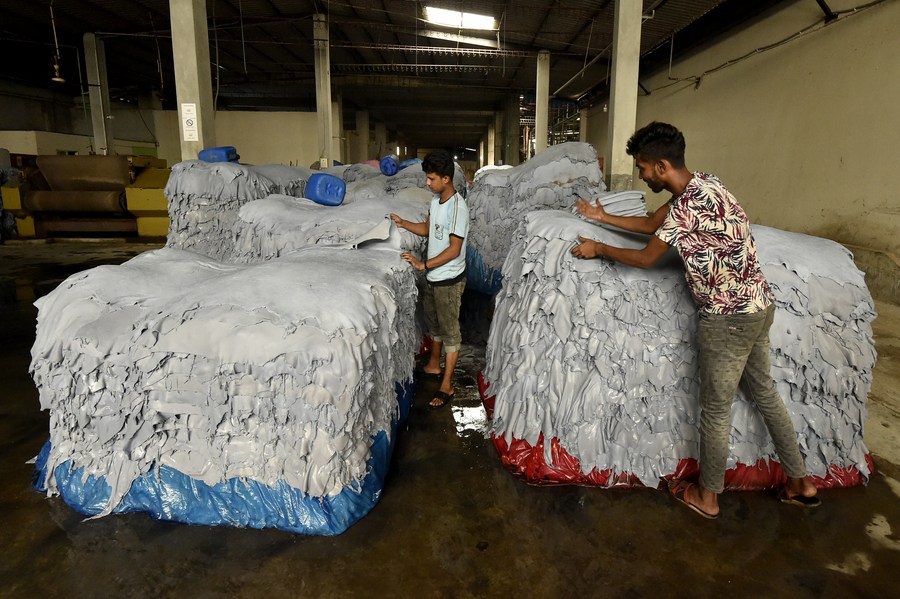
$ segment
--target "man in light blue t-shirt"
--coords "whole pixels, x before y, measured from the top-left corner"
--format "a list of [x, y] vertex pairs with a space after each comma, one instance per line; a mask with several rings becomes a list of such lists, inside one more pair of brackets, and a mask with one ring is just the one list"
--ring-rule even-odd
[[[429, 405], [433, 408], [441, 407], [451, 402], [454, 396], [452, 377], [457, 361], [461, 342], [459, 315], [462, 294], [465, 287], [466, 241], [469, 222], [469, 212], [465, 200], [455, 189], [453, 182], [455, 167], [452, 156], [444, 150], [435, 150], [426, 156], [422, 163], [428, 188], [435, 194], [431, 204], [429, 216], [425, 222], [409, 222], [394, 214], [389, 215], [396, 225], [420, 236], [428, 236], [428, 247], [425, 259], [421, 261], [410, 253], [403, 253], [402, 257], [416, 269], [426, 271], [424, 305], [426, 332], [433, 340], [429, 362], [423, 368], [424, 374], [440, 378], [441, 384]], [[440, 361], [443, 348], [445, 355], [445, 367], [442, 374]]]

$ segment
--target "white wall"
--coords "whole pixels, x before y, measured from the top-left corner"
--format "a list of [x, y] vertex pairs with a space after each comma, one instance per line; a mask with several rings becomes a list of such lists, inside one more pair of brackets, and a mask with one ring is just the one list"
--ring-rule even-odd
[[[16, 154], [42, 155], [64, 153], [89, 154], [92, 148], [90, 136], [36, 131], [0, 131], [0, 146]], [[116, 139], [114, 143], [115, 153], [125, 155], [136, 153], [155, 155], [155, 144], [148, 142]]]
[[[316, 112], [258, 112], [218, 111], [216, 115], [215, 133], [217, 146], [235, 146], [244, 164], [287, 164], [308, 167], [318, 159]], [[153, 116], [159, 147], [158, 157], [166, 159], [170, 166], [181, 161], [180, 134], [176, 111], [155, 111]]]
[[[900, 129], [900, 82], [896, 57], [900, 56], [900, 2], [888, 2], [874, 8], [851, 15], [772, 50], [758, 53], [739, 63], [704, 77], [698, 89], [692, 80], [670, 85], [665, 71], [640, 81], [652, 94], [639, 97], [637, 127], [656, 119], [678, 126], [686, 135], [688, 168], [715, 173], [731, 189], [754, 222], [829, 238], [852, 245], [900, 254], [900, 194], [894, 186], [896, 142]], [[816, 2], [795, 1], [673, 65], [672, 77], [690, 77], [790, 35], [824, 18]], [[605, 148], [607, 117], [599, 105], [592, 108], [588, 122], [588, 138], [598, 149]], [[835, 11], [859, 4], [853, 1], [831, 0], [828, 5]], [[648, 204], [653, 208], [669, 198], [648, 192]]]
[[[59, 152], [75, 152], [86, 155], [92, 151], [92, 128], [89, 104], [80, 97], [72, 97], [49, 91], [6, 81], [0, 81], [0, 146], [14, 153], [27, 154], [55, 154]], [[142, 111], [130, 104], [114, 101], [111, 106], [112, 117], [112, 134], [115, 140], [114, 150], [120, 154], [131, 154], [137, 151], [151, 155], [155, 153], [155, 139], [153, 131], [152, 115], [146, 110]]]

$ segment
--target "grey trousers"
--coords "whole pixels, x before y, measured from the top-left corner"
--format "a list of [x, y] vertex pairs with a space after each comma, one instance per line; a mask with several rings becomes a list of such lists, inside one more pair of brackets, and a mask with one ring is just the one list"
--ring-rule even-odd
[[742, 379], [750, 399], [756, 404], [771, 435], [785, 475], [799, 479], [807, 474], [794, 429], [785, 405], [778, 393], [771, 376], [769, 354], [769, 332], [774, 316], [774, 305], [770, 305], [766, 310], [751, 314], [721, 315], [701, 313], [698, 324], [699, 364], [701, 380], [700, 391], [700, 469], [700, 484], [705, 488], [719, 494], [724, 490], [724, 478], [729, 449], [729, 438], [732, 404], [739, 384]]
[[462, 340], [459, 319], [461, 300], [466, 284], [466, 279], [462, 278], [459, 282], [447, 285], [436, 285], [426, 282], [424, 293], [424, 311], [426, 332], [432, 339], [443, 343], [443, 349], [445, 353], [459, 352]]

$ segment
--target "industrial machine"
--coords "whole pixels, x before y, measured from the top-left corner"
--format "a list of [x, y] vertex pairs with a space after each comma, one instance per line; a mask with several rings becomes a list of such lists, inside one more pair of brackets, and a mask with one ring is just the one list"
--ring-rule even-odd
[[142, 156], [131, 156], [130, 161], [134, 175], [133, 182], [125, 188], [126, 206], [129, 213], [135, 216], [137, 227], [138, 237], [166, 237], [169, 229], [168, 202], [164, 194], [164, 190], [172, 170], [166, 167], [165, 160]]
[[165, 237], [168, 230], [167, 202], [163, 192], [169, 173], [164, 160], [143, 156], [93, 155], [83, 156], [43, 155], [26, 165], [17, 181], [7, 182], [2, 189], [3, 208], [16, 216], [19, 238], [63, 236], [120, 236]]

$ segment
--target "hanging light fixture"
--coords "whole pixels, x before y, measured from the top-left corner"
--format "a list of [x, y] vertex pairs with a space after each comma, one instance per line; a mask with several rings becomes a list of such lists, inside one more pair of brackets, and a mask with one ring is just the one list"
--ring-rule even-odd
[[65, 79], [60, 75], [60, 54], [57, 34], [55, 24], [55, 20], [53, 10], [53, 0], [51, 0], [50, 5], [51, 24], [54, 38], [54, 52], [53, 59], [54, 75], [50, 80], [57, 83], [65, 83]]

